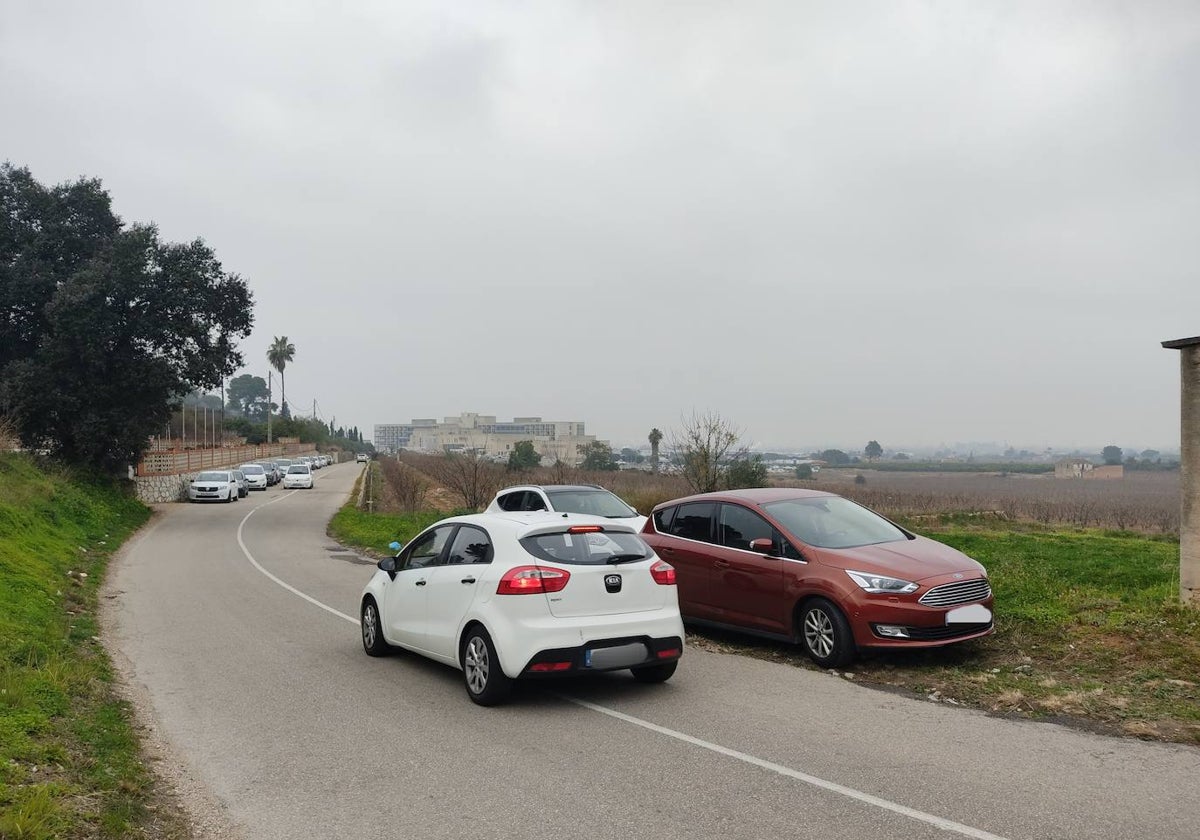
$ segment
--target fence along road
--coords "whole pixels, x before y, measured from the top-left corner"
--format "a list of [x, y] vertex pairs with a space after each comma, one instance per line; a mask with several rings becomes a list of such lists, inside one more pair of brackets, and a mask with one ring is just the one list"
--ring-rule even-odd
[[253, 495], [253, 507], [170, 505], [119, 559], [108, 582], [116, 626], [111, 641], [129, 660], [134, 683], [145, 687], [158, 728], [183, 755], [183, 771], [209, 788], [245, 838], [376, 836], [538, 838], [816, 837], [855, 840], [886, 838], [1189, 838], [1200, 837], [1200, 751], [1193, 748], [1105, 738], [1046, 724], [1004, 720], [860, 687], [840, 677], [745, 658], [688, 650], [675, 678], [663, 686], [640, 686], [623, 674], [523, 686], [510, 706], [486, 711], [467, 701], [457, 672], [409, 654], [374, 661], [362, 654], [356, 623], [358, 595], [373, 566], [325, 538], [324, 525], [349, 492], [358, 470], [347, 463], [319, 471], [315, 490]]

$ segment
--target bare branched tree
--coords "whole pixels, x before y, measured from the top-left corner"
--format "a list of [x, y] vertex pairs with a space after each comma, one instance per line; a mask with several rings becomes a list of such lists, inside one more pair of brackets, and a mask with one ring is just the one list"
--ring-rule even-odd
[[431, 462], [430, 472], [439, 483], [461, 499], [465, 508], [476, 510], [482, 509], [504, 482], [504, 472], [500, 466], [486, 459], [481, 451], [470, 450], [459, 453], [448, 453], [442, 458]]
[[395, 459], [386, 458], [379, 461], [387, 487], [385, 498], [389, 506], [404, 512], [415, 512], [425, 509], [430, 484], [419, 472]]
[[694, 492], [712, 492], [725, 486], [726, 473], [729, 467], [729, 453], [736, 447], [742, 432], [715, 412], [708, 412], [702, 415], [693, 412], [691, 416], [682, 418], [682, 428], [672, 433], [671, 448], [675, 457], [681, 464], [683, 477]]

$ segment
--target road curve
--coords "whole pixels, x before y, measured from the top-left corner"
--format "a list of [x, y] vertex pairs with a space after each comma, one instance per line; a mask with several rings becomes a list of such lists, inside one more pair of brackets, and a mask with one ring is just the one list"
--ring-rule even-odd
[[180, 771], [206, 789], [245, 838], [411, 837], [416, 838], [748, 838], [811, 837], [854, 840], [966, 837], [1009, 840], [1155, 837], [1200, 838], [1200, 749], [1096, 736], [1048, 724], [1012, 721], [875, 691], [820, 673], [752, 659], [688, 650], [674, 679], [662, 686], [640, 686], [626, 674], [521, 686], [510, 706], [485, 710], [468, 702], [458, 672], [404, 653], [378, 661], [363, 655], [356, 622], [359, 593], [373, 567], [325, 537], [325, 524], [349, 492], [360, 467], [347, 463], [320, 470], [313, 491], [261, 491], [234, 505], [166, 505], [117, 558], [106, 581], [109, 639], [159, 733], [182, 759]]

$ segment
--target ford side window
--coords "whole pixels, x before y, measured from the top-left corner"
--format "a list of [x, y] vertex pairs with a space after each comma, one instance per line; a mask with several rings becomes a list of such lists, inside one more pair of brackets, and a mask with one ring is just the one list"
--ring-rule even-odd
[[680, 505], [671, 524], [669, 533], [673, 536], [712, 543], [712, 523], [715, 504], [710, 502]]
[[722, 504], [721, 509], [719, 529], [719, 543], [727, 547], [749, 551], [751, 541], [755, 539], [770, 539], [777, 552], [779, 546], [778, 533], [765, 519], [753, 512], [739, 505]]
[[653, 517], [655, 529], [658, 533], [665, 534], [670, 533], [670, 526], [675, 514], [677, 507], [671, 506], [654, 512]]

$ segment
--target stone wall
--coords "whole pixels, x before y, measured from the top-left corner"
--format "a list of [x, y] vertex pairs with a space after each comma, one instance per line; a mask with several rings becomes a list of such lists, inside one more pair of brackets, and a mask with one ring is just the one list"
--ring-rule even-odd
[[137, 498], [144, 503], [152, 504], [187, 500], [187, 486], [197, 473], [186, 473], [188, 474], [138, 476], [134, 478]]

